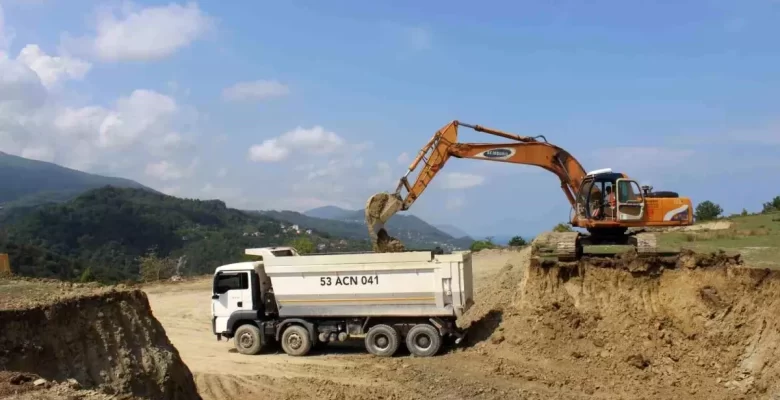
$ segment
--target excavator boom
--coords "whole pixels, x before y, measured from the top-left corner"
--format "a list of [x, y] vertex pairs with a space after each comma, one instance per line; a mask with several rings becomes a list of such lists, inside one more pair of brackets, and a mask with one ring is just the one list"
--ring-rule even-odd
[[[466, 158], [537, 166], [553, 173], [558, 177], [562, 189], [574, 212], [571, 222], [574, 226], [587, 228], [593, 236], [580, 236], [579, 232], [555, 233], [539, 242], [551, 252], [561, 255], [559, 259], [576, 257], [581, 252], [583, 244], [624, 244], [628, 242], [636, 248], [647, 253], [655, 250], [655, 236], [649, 234], [623, 235], [630, 227], [684, 225], [693, 223], [690, 213], [691, 201], [685, 198], [662, 196], [658, 193], [640, 193], [639, 186], [622, 173], [612, 173], [610, 169], [594, 171], [589, 175], [577, 159], [567, 151], [548, 142], [544, 136], [521, 136], [477, 125], [466, 124], [455, 120], [440, 128], [421, 149], [398, 184], [394, 193], [380, 193], [371, 197], [366, 205], [366, 221], [375, 249], [378, 238], [391, 239], [384, 228], [384, 224], [398, 211], [409, 209], [451, 158]], [[481, 132], [507, 139], [505, 143], [458, 143], [458, 127], [466, 127]], [[603, 212], [608, 197], [612, 216], [606, 217]], [[618, 198], [616, 203], [612, 191], [616, 187]], [[415, 178], [410, 177], [419, 168], [419, 172]], [[646, 213], [645, 206], [651, 207]]]
[[[374, 233], [383, 227], [387, 220], [400, 210], [408, 210], [450, 158], [467, 158], [539, 166], [557, 175], [560, 180], [562, 190], [573, 208], [575, 204], [575, 194], [586, 174], [580, 163], [566, 151], [547, 142], [543, 136], [530, 137], [517, 135], [481, 126], [462, 123], [456, 120], [449, 123], [438, 130], [419, 152], [400, 181], [393, 195], [382, 194], [369, 200], [366, 208], [374, 211], [367, 213], [367, 218], [373, 218], [377, 223], [372, 224]], [[511, 142], [497, 144], [483, 143], [458, 143], [458, 126], [465, 127], [511, 140]], [[422, 168], [413, 184], [409, 182], [409, 176], [422, 164]]]

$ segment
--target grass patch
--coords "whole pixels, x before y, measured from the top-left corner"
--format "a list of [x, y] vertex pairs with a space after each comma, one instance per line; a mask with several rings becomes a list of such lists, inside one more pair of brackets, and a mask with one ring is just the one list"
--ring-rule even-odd
[[701, 252], [708, 252], [722, 250], [730, 253], [739, 252], [748, 267], [780, 269], [780, 214], [776, 213], [766, 214], [733, 217], [726, 220], [733, 222], [729, 229], [669, 232], [661, 233], [659, 247], [679, 249], [685, 248]]

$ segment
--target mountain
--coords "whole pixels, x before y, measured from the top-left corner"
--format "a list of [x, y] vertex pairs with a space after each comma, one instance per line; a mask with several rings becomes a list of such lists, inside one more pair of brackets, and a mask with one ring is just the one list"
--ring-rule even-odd
[[471, 238], [469, 234], [458, 228], [452, 225], [448, 224], [441, 224], [439, 225], [435, 225], [436, 228], [448, 234], [453, 237], [458, 238]]
[[306, 216], [323, 219], [337, 220], [341, 220], [352, 214], [354, 214], [354, 210], [347, 210], [339, 207], [333, 206], [324, 206], [313, 209], [307, 211], [303, 213]]
[[[332, 206], [326, 206], [300, 213], [291, 211], [260, 211], [263, 215], [296, 224], [302, 228], [309, 228], [333, 235], [358, 240], [364, 240], [368, 238], [368, 232], [365, 222], [364, 210], [348, 210]], [[467, 237], [455, 237], [433, 226], [413, 215], [396, 214], [388, 222], [386, 227], [391, 235], [401, 240], [408, 249], [431, 249], [437, 246], [450, 250], [469, 248], [473, 240]], [[333, 218], [317, 217], [314, 215], [327, 215]]]
[[0, 253], [8, 253], [14, 272], [21, 275], [65, 279], [76, 279], [84, 275], [105, 282], [114, 282], [136, 279], [139, 275], [139, 258], [154, 248], [158, 256], [174, 258], [186, 256], [185, 272], [190, 274], [211, 273], [217, 265], [242, 259], [245, 248], [288, 244], [303, 236], [309, 238], [314, 246], [335, 251], [370, 250], [369, 240], [346, 240], [325, 235], [297, 231], [278, 220], [229, 208], [221, 200], [200, 200], [182, 199], [141, 189], [106, 187], [88, 191], [67, 202], [30, 207], [4, 225], [5, 233], [0, 232]]
[[3, 182], [3, 188], [0, 192], [0, 205], [4, 208], [35, 205], [53, 202], [63, 202], [74, 198], [85, 191], [106, 186], [142, 189], [154, 192], [154, 190], [144, 186], [137, 182], [127, 179], [92, 174], [68, 168], [52, 163], [28, 159], [0, 152], [0, 182]]

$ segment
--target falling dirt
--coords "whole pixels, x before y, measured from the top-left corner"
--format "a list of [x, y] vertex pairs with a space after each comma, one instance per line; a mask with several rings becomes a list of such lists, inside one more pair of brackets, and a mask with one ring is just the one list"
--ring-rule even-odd
[[377, 241], [373, 245], [373, 251], [382, 253], [397, 252], [403, 252], [405, 248], [402, 242], [395, 238], [390, 236], [385, 229], [380, 229], [377, 235]]
[[[42, 300], [26, 299], [27, 308], [21, 301], [7, 301], [15, 296], [4, 296], [15, 288], [30, 295], [30, 282], [12, 283], [6, 282], [2, 285], [4, 306], [0, 311], [0, 324], [2, 331], [0, 338], [0, 370], [37, 375], [48, 383], [34, 386], [46, 393], [73, 390], [76, 386], [81, 390], [91, 390], [101, 393], [160, 399], [199, 399], [192, 374], [181, 360], [178, 352], [169, 341], [163, 328], [153, 316], [145, 293], [139, 290], [114, 290], [76, 291], [60, 294], [51, 284]], [[50, 382], [68, 383], [67, 387]], [[6, 388], [14, 382], [5, 383]], [[50, 285], [38, 284], [45, 288]]]
[[405, 249], [403, 243], [399, 240], [389, 235], [383, 225], [397, 210], [400, 206], [400, 200], [393, 195], [386, 193], [377, 193], [368, 200], [365, 210], [365, 219], [366, 223], [372, 243], [372, 248], [374, 252], [384, 253], [391, 252], [403, 252]]

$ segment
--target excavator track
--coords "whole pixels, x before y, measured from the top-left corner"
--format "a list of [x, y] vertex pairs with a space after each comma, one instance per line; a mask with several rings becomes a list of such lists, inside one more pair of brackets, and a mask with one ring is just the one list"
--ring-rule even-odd
[[552, 260], [563, 261], [575, 261], [579, 259], [581, 254], [581, 249], [579, 241], [580, 233], [576, 232], [547, 232], [538, 236], [532, 243], [532, 250], [533, 256]]
[[640, 255], [644, 255], [648, 256], [658, 254], [657, 241], [657, 235], [654, 233], [650, 233], [645, 232], [633, 234], [630, 240], [631, 244], [635, 246], [636, 252]]
[[657, 245], [657, 237], [655, 233], [635, 233], [616, 238], [613, 243], [601, 243], [608, 245], [618, 245], [614, 252], [602, 250], [596, 253], [592, 253], [586, 249], [591, 243], [592, 239], [590, 235], [577, 232], [545, 232], [532, 241], [532, 256], [543, 260], [562, 262], [576, 262], [584, 255], [600, 257], [615, 257], [620, 253], [633, 248], [640, 257], [660, 255]]

